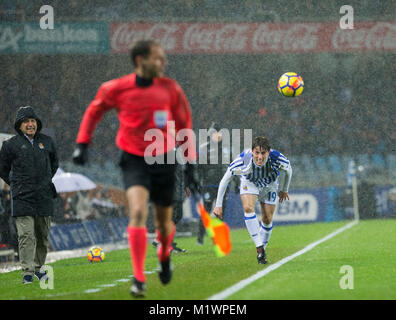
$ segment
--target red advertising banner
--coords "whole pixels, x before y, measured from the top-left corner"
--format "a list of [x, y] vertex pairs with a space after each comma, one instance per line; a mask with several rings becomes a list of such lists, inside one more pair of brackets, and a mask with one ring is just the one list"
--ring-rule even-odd
[[167, 53], [244, 53], [289, 53], [322, 52], [376, 51], [396, 51], [396, 22], [362, 22], [354, 24], [354, 29], [348, 30], [341, 29], [338, 23], [325, 23], [294, 23], [290, 24], [276, 23], [135, 23], [111, 23], [110, 28], [110, 37], [111, 53], [127, 53], [131, 44], [135, 41], [143, 39], [155, 39], [162, 43]]

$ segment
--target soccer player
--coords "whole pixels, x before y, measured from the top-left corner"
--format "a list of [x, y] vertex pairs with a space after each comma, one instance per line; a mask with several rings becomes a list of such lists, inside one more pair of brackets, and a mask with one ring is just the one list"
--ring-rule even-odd
[[[136, 42], [131, 51], [131, 59], [136, 71], [123, 77], [103, 83], [100, 87], [95, 98], [89, 105], [84, 114], [76, 140], [77, 146], [73, 154], [73, 161], [78, 164], [84, 164], [87, 160], [87, 148], [91, 141], [93, 133], [104, 113], [112, 109], [117, 111], [120, 124], [116, 139], [117, 146], [123, 151], [120, 162], [129, 208], [130, 219], [127, 231], [134, 276], [130, 293], [137, 297], [145, 295], [146, 291], [144, 268], [147, 248], [147, 232], [148, 200], [152, 201], [154, 205], [156, 233], [160, 242], [157, 252], [159, 261], [159, 276], [162, 283], [167, 284], [171, 280], [172, 268], [170, 257], [171, 244], [175, 233], [175, 226], [172, 220], [172, 201], [175, 179], [175, 161], [171, 161], [176, 144], [175, 137], [180, 130], [192, 128], [191, 110], [185, 94], [177, 82], [164, 76], [166, 57], [161, 44], [151, 40], [144, 40]], [[182, 146], [187, 145], [185, 155], [187, 162], [187, 181], [192, 192], [199, 191], [199, 181], [195, 162], [196, 156], [192, 130], [185, 130], [186, 134]], [[152, 143], [145, 135], [151, 128], [162, 133], [162, 137], [155, 136]], [[151, 159], [157, 159], [162, 156], [164, 161], [161, 165], [159, 161], [152, 163]]]
[[[292, 173], [290, 162], [284, 155], [275, 150], [271, 149], [269, 140], [265, 137], [259, 137], [253, 138], [252, 148], [243, 151], [229, 166], [220, 183], [217, 197], [216, 206], [213, 212], [221, 220], [223, 216], [222, 203], [225, 191], [233, 175], [240, 175], [240, 193], [243, 206], [245, 223], [249, 233], [256, 247], [257, 253], [257, 260], [259, 264], [267, 264], [266, 249], [273, 229], [272, 220], [276, 205], [277, 195], [281, 204], [285, 199], [289, 200], [288, 189], [290, 184]], [[258, 222], [254, 208], [258, 199], [260, 203], [262, 216], [262, 221]]]

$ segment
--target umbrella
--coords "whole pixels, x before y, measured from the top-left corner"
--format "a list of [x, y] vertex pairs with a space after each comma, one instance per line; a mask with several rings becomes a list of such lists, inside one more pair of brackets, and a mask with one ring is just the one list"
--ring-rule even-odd
[[55, 186], [58, 193], [63, 192], [70, 192], [86, 190], [90, 190], [96, 188], [96, 184], [84, 175], [76, 173], [60, 173], [62, 174], [55, 175], [52, 180]]
[[55, 175], [56, 176], [62, 174], [66, 173], [65, 172], [64, 170], [59, 167], [56, 172]]

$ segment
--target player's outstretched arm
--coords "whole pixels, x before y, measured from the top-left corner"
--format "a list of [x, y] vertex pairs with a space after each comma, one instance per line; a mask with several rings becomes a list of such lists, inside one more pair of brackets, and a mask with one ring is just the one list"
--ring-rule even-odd
[[[217, 195], [216, 206], [217, 210], [218, 214], [222, 217], [222, 206], [223, 200], [225, 193], [227, 187], [232, 178], [232, 174], [229, 168], [228, 168], [220, 182]], [[221, 214], [220, 214], [220, 210], [218, 209], [221, 209]], [[216, 214], [215, 214], [216, 216], [218, 215]], [[221, 219], [219, 216], [218, 217]]]
[[287, 166], [283, 166], [280, 168], [281, 172], [280, 179], [279, 191], [278, 193], [279, 203], [281, 203], [286, 200], [289, 200], [289, 197], [288, 192], [291, 179], [292, 175], [292, 168], [290, 164], [290, 162]]
[[83, 165], [88, 161], [88, 146], [91, 142], [92, 136], [98, 124], [101, 120], [104, 114], [115, 107], [115, 103], [114, 94], [117, 83], [117, 79], [103, 83], [100, 87], [95, 97], [85, 111], [82, 119], [76, 141], [77, 144], [72, 156], [74, 164]]

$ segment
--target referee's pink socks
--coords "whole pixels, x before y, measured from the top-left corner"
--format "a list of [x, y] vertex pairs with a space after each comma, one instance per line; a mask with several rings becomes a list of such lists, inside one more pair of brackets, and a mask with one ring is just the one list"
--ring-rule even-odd
[[137, 280], [141, 282], [145, 282], [145, 276], [144, 272], [145, 264], [145, 260], [147, 248], [147, 227], [134, 227], [128, 226], [127, 229], [128, 239], [130, 250], [131, 259], [133, 268], [134, 276]]
[[157, 236], [159, 243], [157, 250], [157, 254], [160, 262], [164, 262], [168, 259], [171, 252], [173, 239], [175, 234], [176, 229], [175, 225], [173, 225], [172, 230], [169, 235], [163, 235], [158, 231], [160, 230], [156, 230]]

